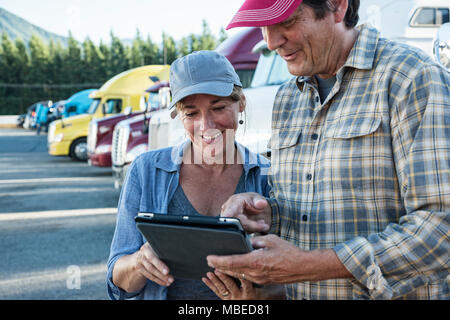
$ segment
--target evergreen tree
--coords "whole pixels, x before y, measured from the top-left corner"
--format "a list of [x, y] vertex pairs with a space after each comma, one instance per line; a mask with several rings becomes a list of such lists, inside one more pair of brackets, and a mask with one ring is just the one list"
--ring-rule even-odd
[[143, 61], [144, 65], [149, 65], [156, 64], [160, 63], [158, 61], [159, 49], [157, 44], [156, 44], [152, 41], [150, 36], [148, 35], [147, 39], [143, 44], [141, 47], [141, 52], [143, 59]]
[[159, 63], [165, 64], [169, 64], [169, 65], [177, 58], [177, 54], [176, 45], [174, 39], [170, 36], [163, 32], [162, 39], [163, 39], [162, 50], [162, 54], [163, 60]]
[[14, 43], [10, 39], [6, 32], [2, 33], [1, 51], [0, 64], [0, 68], [1, 72], [0, 73], [1, 81], [7, 83], [17, 83], [16, 72], [15, 68], [17, 67], [18, 51]]
[[178, 50], [178, 57], [181, 57], [189, 54], [191, 51], [189, 40], [189, 38], [187, 37], [183, 37], [179, 43]]
[[63, 47], [59, 41], [55, 44], [52, 39], [49, 44], [49, 58], [48, 73], [48, 77], [49, 83], [57, 84], [64, 83], [66, 80], [67, 82], [66, 75], [64, 72], [66, 68], [65, 63], [65, 55]]
[[47, 72], [48, 70], [49, 56], [47, 47], [39, 36], [33, 34], [31, 37], [29, 42], [30, 60], [31, 67], [27, 82], [33, 84], [43, 84], [48, 82]]
[[16, 71], [17, 83], [21, 83], [22, 84], [26, 82], [26, 78], [28, 73], [29, 73], [30, 67], [30, 63], [28, 54], [27, 49], [25, 44], [21, 38], [17, 38], [19, 39], [16, 39], [15, 43], [17, 50], [17, 58], [16, 60], [17, 64]]
[[106, 79], [105, 81], [113, 76], [112, 70], [109, 67], [109, 62], [111, 59], [111, 53], [109, 48], [101, 41], [100, 42], [99, 49], [100, 53], [103, 58], [101, 61], [101, 70], [103, 70]]
[[114, 35], [111, 30], [110, 37], [111, 35], [111, 40], [110, 53], [109, 60], [107, 60], [108, 69], [114, 75], [118, 74], [129, 69], [128, 61], [127, 56], [127, 50], [124, 46], [120, 39]]
[[64, 62], [65, 75], [67, 83], [71, 83], [73, 84], [82, 82], [82, 75], [83, 71], [82, 68], [81, 49], [78, 41], [74, 39], [71, 33], [69, 33], [68, 45]]
[[82, 45], [83, 51], [83, 70], [84, 68], [83, 76], [83, 83], [104, 83], [107, 79], [107, 73], [105, 67], [105, 58], [101, 52], [100, 48], [96, 47], [94, 43], [88, 38], [86, 38]]
[[214, 36], [213, 36], [207, 23], [205, 19], [202, 22], [202, 33], [199, 39], [200, 46], [201, 50], [214, 50], [216, 47], [216, 40]]
[[144, 41], [142, 40], [140, 35], [139, 30], [137, 30], [136, 35], [134, 39], [130, 50], [129, 65], [130, 68], [135, 68], [144, 65], [144, 59], [142, 47], [144, 46]]
[[202, 50], [201, 45], [200, 39], [195, 35], [193, 34], [192, 33], [189, 37], [190, 40], [191, 52], [198, 51]]

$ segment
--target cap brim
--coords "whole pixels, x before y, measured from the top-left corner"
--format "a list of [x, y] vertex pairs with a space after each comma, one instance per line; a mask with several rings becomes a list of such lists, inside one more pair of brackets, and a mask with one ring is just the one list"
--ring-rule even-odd
[[301, 4], [302, 0], [279, 0], [262, 7], [260, 2], [257, 0], [247, 0], [238, 11], [226, 28], [226, 30], [237, 27], [260, 27], [267, 26], [279, 23], [287, 19], [297, 8]]
[[[176, 95], [172, 96], [172, 100], [170, 104], [170, 108], [174, 107], [176, 103], [189, 96], [196, 94], [206, 94], [224, 97], [230, 96], [234, 88], [234, 84], [229, 82], [212, 81], [206, 82], [199, 83], [195, 85], [187, 87], [179, 91], [178, 91]], [[176, 117], [176, 110], [171, 111], [171, 117], [174, 118]]]

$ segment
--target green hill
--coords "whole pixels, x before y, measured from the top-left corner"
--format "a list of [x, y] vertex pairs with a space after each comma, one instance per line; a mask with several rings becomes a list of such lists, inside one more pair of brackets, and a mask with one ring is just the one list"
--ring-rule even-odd
[[67, 37], [61, 36], [54, 33], [49, 32], [37, 26], [32, 24], [27, 21], [8, 11], [0, 7], [0, 35], [5, 31], [10, 39], [14, 40], [20, 37], [27, 45], [33, 33], [37, 35], [44, 41], [48, 43], [52, 38], [54, 42], [60, 41], [63, 46], [67, 45]]

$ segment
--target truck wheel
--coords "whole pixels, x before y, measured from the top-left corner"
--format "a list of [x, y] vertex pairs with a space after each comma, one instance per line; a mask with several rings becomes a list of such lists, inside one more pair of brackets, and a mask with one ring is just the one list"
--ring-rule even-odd
[[87, 152], [87, 141], [86, 137], [85, 137], [77, 139], [73, 142], [70, 148], [70, 151], [69, 156], [73, 159], [79, 161], [87, 161], [88, 157]]

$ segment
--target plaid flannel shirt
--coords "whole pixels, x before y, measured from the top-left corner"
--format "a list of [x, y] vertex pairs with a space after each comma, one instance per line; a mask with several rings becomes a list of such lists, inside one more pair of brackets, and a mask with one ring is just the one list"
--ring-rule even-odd
[[283, 85], [278, 92], [273, 108], [271, 145], [272, 151], [271, 203], [273, 215], [272, 232], [306, 250], [333, 248], [340, 260], [355, 278], [291, 284], [286, 286], [287, 296], [291, 299], [450, 299], [450, 230], [450, 74], [421, 51], [381, 38], [376, 30], [363, 26], [345, 64], [337, 73], [337, 80], [327, 99], [321, 104], [315, 78], [297, 77]]

